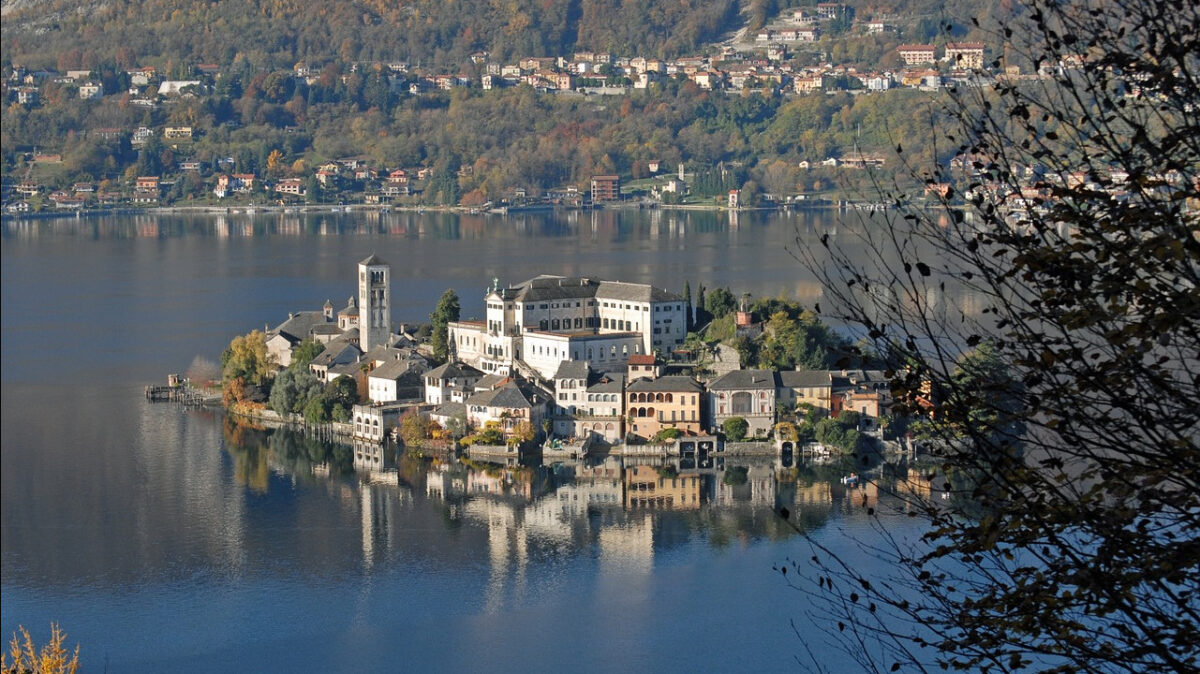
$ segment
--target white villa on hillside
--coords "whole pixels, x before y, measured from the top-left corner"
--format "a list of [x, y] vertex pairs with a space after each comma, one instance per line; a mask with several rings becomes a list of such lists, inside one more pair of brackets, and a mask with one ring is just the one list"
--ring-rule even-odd
[[516, 363], [523, 363], [546, 379], [552, 378], [562, 360], [583, 361], [599, 372], [623, 367], [631, 355], [670, 351], [682, 344], [686, 333], [686, 316], [683, 297], [646, 284], [603, 281], [586, 278], [542, 275], [528, 281], [502, 289], [496, 283], [486, 296], [486, 321], [462, 321], [450, 323], [448, 336], [455, 358], [485, 372], [504, 374], [512, 372]]

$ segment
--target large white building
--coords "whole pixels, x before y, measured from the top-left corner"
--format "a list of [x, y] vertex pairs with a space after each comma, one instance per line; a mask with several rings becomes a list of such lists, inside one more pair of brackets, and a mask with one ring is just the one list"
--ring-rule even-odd
[[586, 278], [543, 275], [507, 288], [493, 287], [486, 295], [486, 321], [455, 321], [449, 325], [449, 339], [456, 359], [490, 373], [510, 373], [518, 360], [548, 379], [552, 377], [563, 360], [583, 361], [596, 370], [602, 371], [622, 368], [631, 355], [670, 351], [681, 345], [686, 335], [687, 323], [683, 297], [646, 284], [605, 281]]

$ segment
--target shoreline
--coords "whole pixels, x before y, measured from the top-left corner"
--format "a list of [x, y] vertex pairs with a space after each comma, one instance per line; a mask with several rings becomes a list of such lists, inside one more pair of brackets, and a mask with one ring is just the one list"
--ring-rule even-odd
[[297, 206], [262, 205], [213, 206], [205, 205], [148, 207], [84, 208], [67, 211], [56, 210], [27, 213], [0, 213], [0, 222], [63, 219], [80, 219], [104, 216], [171, 215], [274, 215], [283, 214], [294, 215], [348, 213], [452, 213], [456, 214], [501, 217], [562, 210], [666, 210], [744, 213], [797, 210], [852, 210], [881, 206], [871, 202], [814, 200], [810, 202], [782, 204], [770, 206], [729, 208], [720, 204], [653, 204], [648, 208], [638, 203], [620, 203], [584, 207], [555, 205], [511, 208], [505, 212], [482, 211], [476, 208], [460, 206], [428, 206], [357, 204], [342, 205], [320, 204]]

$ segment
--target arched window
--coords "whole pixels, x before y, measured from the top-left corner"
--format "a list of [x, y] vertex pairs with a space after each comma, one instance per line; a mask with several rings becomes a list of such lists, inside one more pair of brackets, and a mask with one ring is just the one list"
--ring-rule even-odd
[[578, 317], [574, 319], [574, 327], [578, 329], [582, 327], [582, 318]]
[[553, 319], [551, 325], [551, 329], [556, 330], [560, 329], [560, 323], [559, 319]]
[[543, 319], [539, 321], [539, 329], [544, 331], [548, 329], [549, 325], [548, 321], [544, 319]]
[[667, 393], [665, 397], [665, 402], [669, 403], [673, 402], [673, 397], [671, 393]]
[[732, 399], [732, 413], [735, 415], [743, 415], [752, 413], [752, 395], [748, 392], [741, 391], [733, 394]]
[[651, 418], [655, 418], [656, 415], [655, 410], [653, 407], [647, 408], [646, 415], [647, 416]]

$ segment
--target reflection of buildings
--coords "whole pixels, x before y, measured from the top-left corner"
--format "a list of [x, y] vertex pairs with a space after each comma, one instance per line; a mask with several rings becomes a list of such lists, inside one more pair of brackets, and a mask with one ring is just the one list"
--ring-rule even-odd
[[363, 481], [358, 484], [359, 494], [362, 549], [364, 566], [369, 569], [374, 563], [376, 555], [380, 550], [390, 552], [395, 549], [399, 538], [399, 528], [403, 518], [399, 516], [402, 505], [411, 510], [412, 502], [412, 493], [406, 488], [397, 486], [396, 482], [386, 483], [372, 483]]
[[860, 480], [858, 484], [854, 486], [847, 486], [845, 489], [846, 505], [851, 510], [858, 509], [875, 508], [878, 504], [878, 485], [873, 481]]
[[352, 444], [353, 454], [353, 469], [366, 480], [378, 483], [398, 484], [398, 477], [393, 460], [395, 449], [382, 445], [357, 441]]
[[565, 518], [587, 517], [589, 509], [610, 508], [620, 508], [623, 504], [624, 487], [621, 474], [622, 469], [617, 461], [610, 459], [598, 466], [575, 465], [573, 481], [559, 486], [555, 491], [539, 501], [538, 504], [552, 503], [555, 511]]
[[777, 489], [773, 466], [769, 465], [755, 464], [747, 467], [746, 481], [741, 484], [727, 484], [725, 479], [713, 479], [715, 485], [713, 503], [718, 506], [747, 505], [772, 508], [775, 506]]
[[700, 504], [700, 493], [701, 479], [698, 474], [674, 474], [649, 466], [636, 466], [625, 470], [625, 504], [627, 508], [645, 507], [675, 509], [698, 509]]
[[833, 500], [832, 485], [828, 482], [817, 482], [807, 486], [796, 485], [795, 505], [800, 506], [817, 506], [828, 507], [832, 505]]
[[427, 497], [445, 500], [462, 497], [466, 492], [466, 476], [464, 472], [452, 470], [450, 465], [444, 464], [434, 464], [426, 474], [426, 493]]
[[640, 517], [633, 517], [622, 526], [614, 526], [601, 529], [599, 533], [600, 567], [602, 573], [606, 571], [619, 571], [625, 573], [636, 571], [648, 575], [653, 566], [654, 552], [653, 515], [645, 511]]

